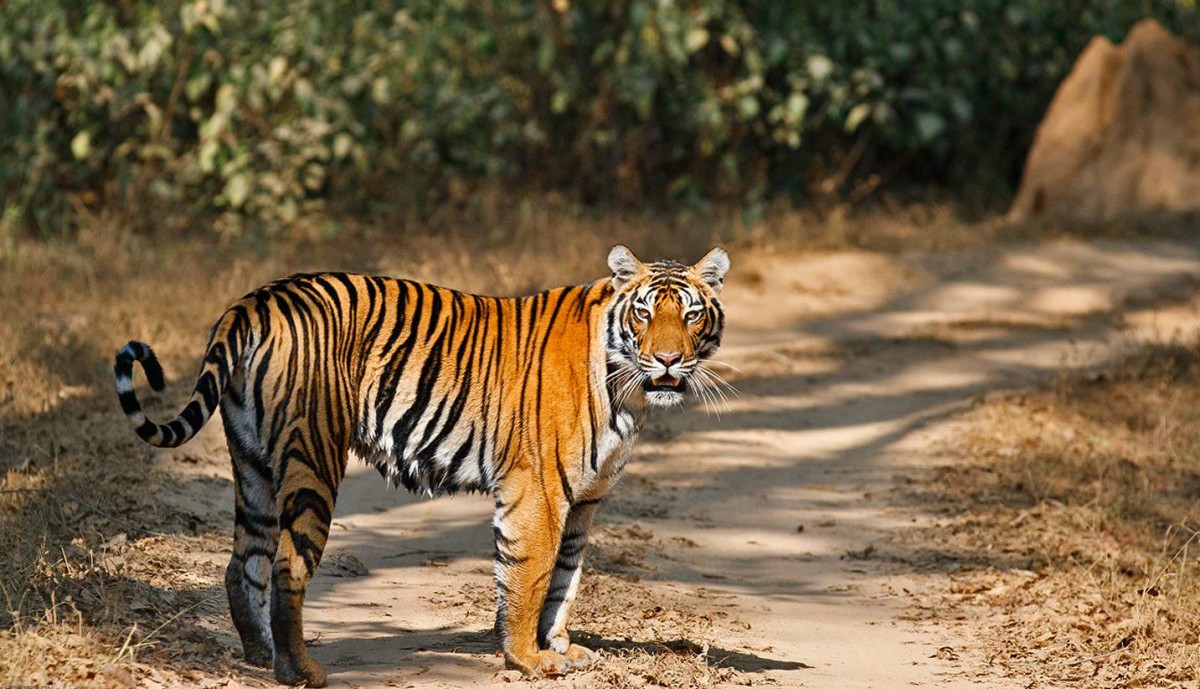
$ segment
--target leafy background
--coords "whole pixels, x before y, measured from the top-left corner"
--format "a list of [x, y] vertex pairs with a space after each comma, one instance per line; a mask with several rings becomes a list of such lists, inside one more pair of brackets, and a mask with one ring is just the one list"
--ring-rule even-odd
[[222, 233], [285, 232], [300, 219], [333, 211], [368, 215], [401, 208], [420, 213], [440, 205], [469, 203], [485, 189], [494, 194], [554, 193], [583, 203], [617, 206], [732, 204], [751, 209], [774, 199], [829, 195], [854, 200], [878, 188], [930, 185], [1008, 190], [1054, 88], [1088, 40], [1098, 33], [1119, 41], [1134, 21], [1151, 15], [1188, 40], [1200, 39], [1196, 0], [950, 0], [839, 2], [811, 0], [556, 0], [516, 2], [498, 0], [326, 1], [132, 0], [80, 3], [63, 0], [7, 0], [0, 4], [0, 193], [6, 234], [70, 235], [81, 215], [114, 209], [138, 227], [180, 217]]

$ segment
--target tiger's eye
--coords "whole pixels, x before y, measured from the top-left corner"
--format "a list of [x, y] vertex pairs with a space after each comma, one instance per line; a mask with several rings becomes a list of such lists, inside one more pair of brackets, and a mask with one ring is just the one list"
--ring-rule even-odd
[[636, 307], [634, 311], [636, 317], [643, 321], [647, 321], [651, 318], [651, 314], [649, 310], [643, 307]]

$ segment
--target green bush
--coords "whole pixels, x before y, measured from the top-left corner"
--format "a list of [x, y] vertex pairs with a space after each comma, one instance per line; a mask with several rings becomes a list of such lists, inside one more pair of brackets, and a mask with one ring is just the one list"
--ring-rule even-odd
[[1119, 40], [1136, 19], [1151, 15], [1190, 40], [1200, 37], [1195, 1], [1069, 0], [935, 0], [850, 3], [764, 0], [546, 0], [542, 2], [475, 0], [233, 2], [229, 0], [125, 0], [91, 3], [56, 0], [7, 0], [0, 4], [0, 188], [5, 222], [52, 233], [69, 232], [79, 210], [111, 209], [160, 223], [162, 208], [195, 218], [214, 218], [218, 231], [282, 227], [329, 204], [356, 212], [401, 205], [420, 210], [467, 199], [480, 186], [563, 192], [590, 203], [754, 202], [779, 194], [802, 195], [824, 182], [834, 190], [876, 172], [890, 182], [995, 184], [1011, 179], [1051, 94], [1086, 41], [1098, 32]]

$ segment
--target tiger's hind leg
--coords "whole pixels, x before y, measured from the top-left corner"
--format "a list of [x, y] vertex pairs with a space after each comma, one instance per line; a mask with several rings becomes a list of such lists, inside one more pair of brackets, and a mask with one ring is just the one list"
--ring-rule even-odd
[[241, 640], [245, 661], [257, 667], [272, 667], [273, 647], [269, 613], [271, 569], [277, 548], [278, 534], [274, 485], [271, 463], [264, 451], [257, 431], [253, 426], [253, 415], [243, 406], [235, 393], [227, 395], [222, 402], [222, 416], [232, 461], [235, 480], [235, 518], [233, 554], [226, 569], [225, 584], [232, 618]]
[[[328, 537], [337, 490], [347, 462], [348, 444], [337, 437], [332, 429], [314, 427], [295, 435], [282, 449], [276, 465], [282, 473], [278, 478], [276, 499], [279, 518], [279, 542], [272, 573], [271, 600], [271, 628], [274, 645], [274, 675], [279, 682], [291, 685], [303, 684], [309, 687], [323, 687], [326, 683], [326, 672], [308, 653], [304, 642], [302, 612], [307, 586], [321, 559]], [[318, 412], [312, 422], [327, 418], [324, 413]]]

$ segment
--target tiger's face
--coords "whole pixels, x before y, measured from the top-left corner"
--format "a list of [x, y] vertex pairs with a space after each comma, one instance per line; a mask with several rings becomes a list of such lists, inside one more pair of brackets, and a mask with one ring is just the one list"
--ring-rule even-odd
[[670, 260], [642, 263], [628, 248], [618, 245], [612, 249], [608, 258], [615, 293], [607, 315], [606, 340], [611, 382], [619, 402], [623, 402], [636, 389], [644, 390], [646, 402], [654, 406], [671, 406], [681, 403], [690, 387], [706, 400], [715, 400], [724, 381], [703, 364], [719, 347], [725, 317], [718, 298], [729, 264], [728, 256], [722, 248], [714, 248], [695, 265], [689, 266]]

